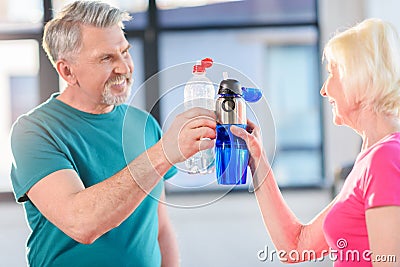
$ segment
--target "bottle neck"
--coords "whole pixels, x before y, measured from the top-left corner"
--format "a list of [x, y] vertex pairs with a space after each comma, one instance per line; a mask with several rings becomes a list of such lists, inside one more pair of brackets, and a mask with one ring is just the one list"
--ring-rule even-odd
[[205, 72], [193, 72], [193, 75], [200, 76], [205, 76]]

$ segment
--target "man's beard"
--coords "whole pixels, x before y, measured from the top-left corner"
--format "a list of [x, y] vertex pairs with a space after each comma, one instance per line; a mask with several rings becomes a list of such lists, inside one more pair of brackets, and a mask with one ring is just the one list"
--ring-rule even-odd
[[[119, 75], [107, 81], [105, 85], [105, 88], [102, 94], [102, 103], [108, 105], [119, 105], [125, 103], [125, 101], [129, 98], [131, 90], [132, 80], [131, 76], [125, 75]], [[112, 94], [112, 85], [121, 83], [121, 82], [125, 80], [126, 80], [126, 90], [124, 94], [116, 96]]]

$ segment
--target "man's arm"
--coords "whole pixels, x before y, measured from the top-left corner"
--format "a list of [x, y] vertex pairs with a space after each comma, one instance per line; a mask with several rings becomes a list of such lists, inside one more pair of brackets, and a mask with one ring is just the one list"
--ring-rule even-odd
[[167, 210], [165, 199], [165, 194], [164, 190], [161, 196], [158, 210], [159, 224], [159, 234], [158, 239], [160, 247], [162, 259], [162, 267], [179, 267], [179, 252], [177, 240], [171, 223], [168, 215]]
[[[47, 219], [76, 241], [86, 244], [90, 244], [104, 233], [117, 226], [127, 218], [135, 209], [160, 180], [162, 176], [172, 166], [165, 158], [160, 148], [160, 144], [157, 144], [134, 160], [125, 168], [110, 178], [91, 187], [85, 188], [76, 172], [72, 170], [61, 170], [53, 173], [42, 179], [27, 192], [29, 198]], [[145, 177], [148, 179], [140, 179], [140, 177]], [[135, 170], [131, 174], [130, 170]]]
[[195, 108], [179, 115], [170, 128], [159, 142], [128, 164], [128, 166], [113, 176], [91, 187], [85, 188], [76, 172], [72, 170], [61, 170], [48, 175], [33, 186], [27, 193], [29, 198], [45, 217], [70, 237], [81, 243], [89, 244], [105, 233], [121, 224], [136, 208], [160, 180], [163, 175], [176, 163], [181, 161], [199, 151], [213, 146], [213, 140], [202, 141], [202, 138], [215, 139], [215, 116], [213, 112], [203, 109]]

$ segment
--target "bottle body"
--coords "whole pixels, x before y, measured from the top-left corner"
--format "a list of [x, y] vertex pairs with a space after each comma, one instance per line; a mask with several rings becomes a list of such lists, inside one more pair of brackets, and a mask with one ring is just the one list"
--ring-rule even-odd
[[[211, 81], [205, 76], [205, 72], [201, 72], [199, 73], [195, 72], [192, 77], [185, 86], [184, 91], [184, 103], [185, 111], [194, 107], [200, 107], [205, 108], [211, 110], [215, 110], [215, 102], [214, 98], [215, 94], [215, 89]], [[193, 174], [203, 174], [212, 173], [215, 168], [215, 157], [214, 150], [212, 147], [211, 149], [203, 150], [198, 152], [194, 155], [185, 161], [185, 166], [188, 173]]]
[[249, 153], [245, 141], [231, 133], [230, 128], [233, 125], [246, 129], [246, 124], [217, 124], [217, 135], [215, 147], [216, 159], [216, 171], [218, 184], [232, 185], [239, 184], [246, 184], [247, 170], [249, 159]]
[[195, 107], [202, 107], [211, 110], [215, 110], [215, 89], [212, 83], [205, 75], [205, 73], [194, 73], [192, 78], [186, 83], [184, 90], [184, 102], [185, 110]]
[[231, 133], [230, 128], [233, 125], [246, 129], [246, 104], [243, 98], [239, 95], [230, 93], [228, 94], [220, 94], [216, 102], [217, 130], [215, 150], [216, 156], [216, 171], [218, 184], [233, 185], [246, 183], [247, 169], [249, 158], [249, 153], [245, 141]]

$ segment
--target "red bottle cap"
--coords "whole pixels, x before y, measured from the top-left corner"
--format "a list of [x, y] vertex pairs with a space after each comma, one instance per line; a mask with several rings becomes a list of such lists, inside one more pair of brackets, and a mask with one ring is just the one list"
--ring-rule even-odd
[[205, 70], [204, 66], [200, 65], [194, 65], [193, 68], [193, 73], [204, 73], [205, 71]]
[[213, 60], [210, 58], [205, 58], [201, 60], [201, 64], [199, 65], [197, 64], [193, 66], [193, 73], [204, 73], [206, 70], [206, 68], [210, 68], [213, 64]]
[[201, 63], [204, 67], [205, 68], [210, 68], [213, 64], [213, 60], [210, 58], [204, 58], [201, 62]]

